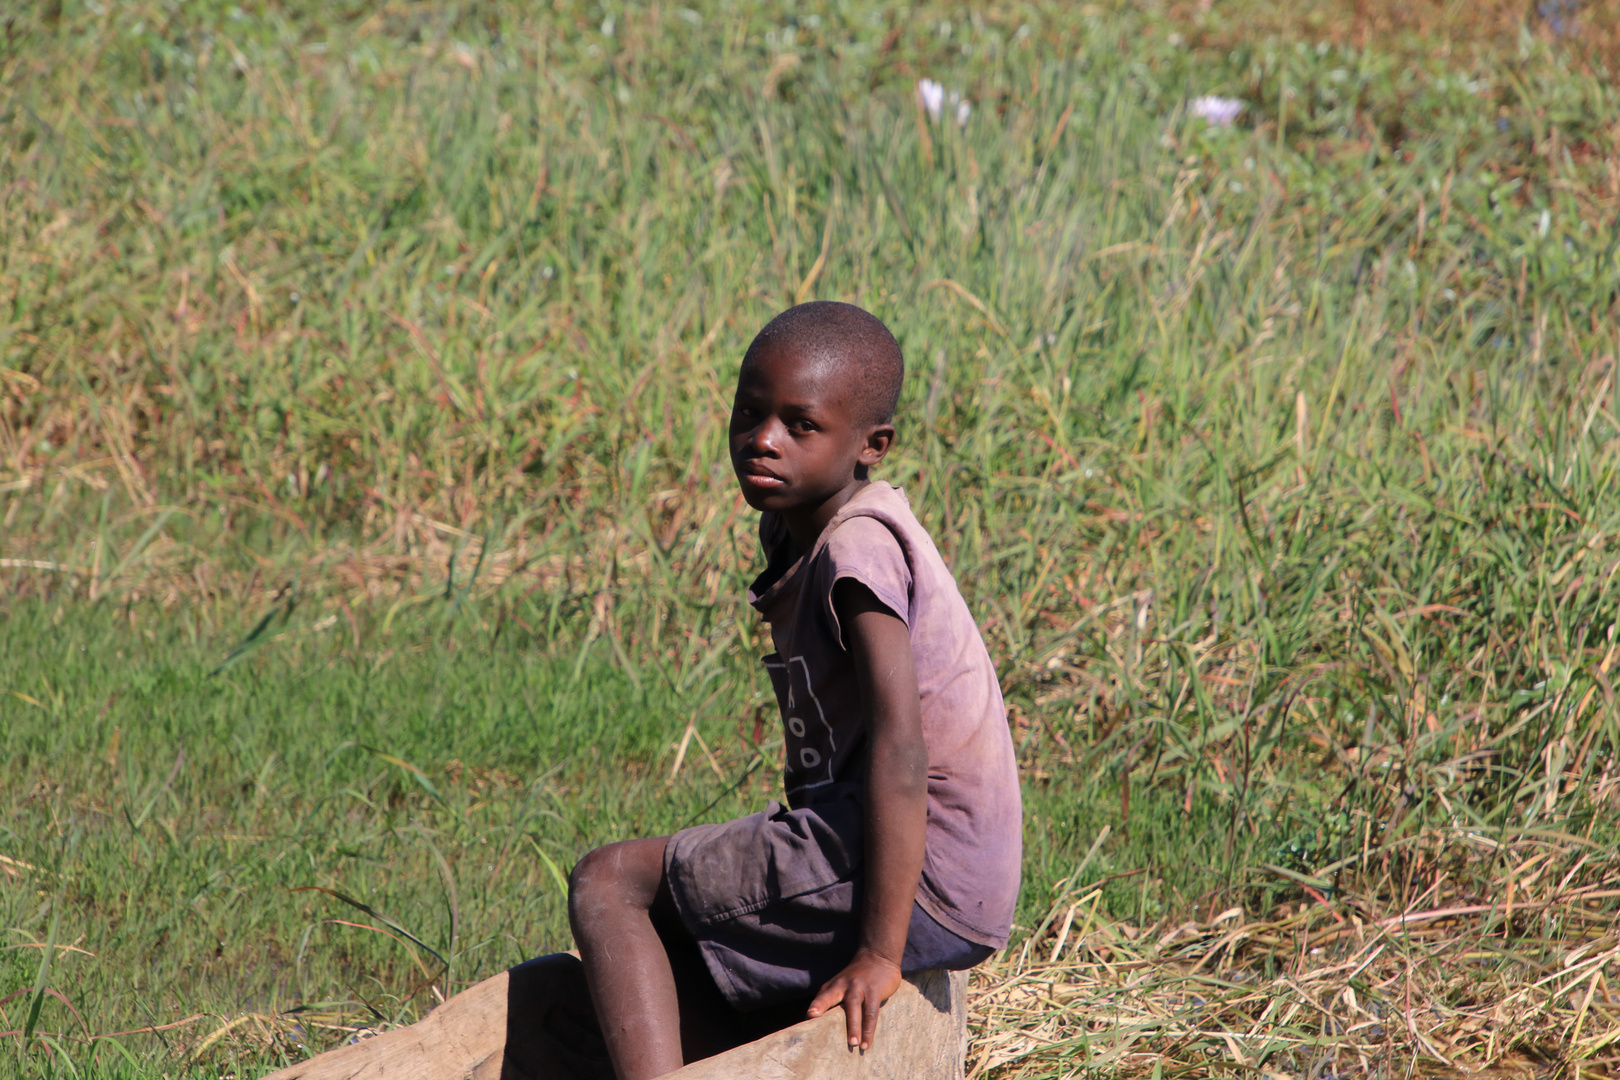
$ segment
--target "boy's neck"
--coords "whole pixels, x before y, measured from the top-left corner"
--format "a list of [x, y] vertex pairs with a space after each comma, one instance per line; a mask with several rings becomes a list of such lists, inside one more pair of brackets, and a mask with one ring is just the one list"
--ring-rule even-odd
[[861, 478], [854, 480], [825, 501], [814, 507], [800, 507], [782, 512], [782, 518], [796, 552], [801, 555], [809, 552], [814, 546], [821, 533], [836, 515], [850, 500], [870, 483], [869, 479]]

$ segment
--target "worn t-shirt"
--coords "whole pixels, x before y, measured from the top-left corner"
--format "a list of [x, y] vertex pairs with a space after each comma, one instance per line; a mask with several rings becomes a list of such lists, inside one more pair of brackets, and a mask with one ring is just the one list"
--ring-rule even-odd
[[1007, 943], [1020, 879], [1021, 795], [1005, 708], [992, 662], [975, 623], [934, 543], [914, 516], [903, 493], [887, 483], [867, 484], [838, 511], [809, 552], [793, 560], [785, 525], [773, 513], [762, 516], [761, 535], [769, 565], [750, 591], [749, 601], [770, 624], [776, 654], [764, 658], [782, 713], [786, 737], [785, 790], [791, 808], [845, 800], [864, 802], [868, 723], [851, 654], [846, 646], [831, 600], [835, 582], [848, 577], [864, 585], [908, 627], [920, 695], [922, 728], [928, 756], [928, 808], [925, 856], [917, 902], [942, 925], [968, 940], [999, 948]]

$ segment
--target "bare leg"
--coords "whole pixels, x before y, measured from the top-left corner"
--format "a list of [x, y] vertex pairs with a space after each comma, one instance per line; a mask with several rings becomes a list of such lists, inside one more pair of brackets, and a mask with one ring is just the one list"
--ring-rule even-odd
[[665, 945], [653, 923], [652, 912], [662, 887], [665, 837], [616, 843], [590, 852], [576, 867], [570, 879], [569, 914], [575, 940], [579, 948], [592, 1001], [619, 1080], [649, 1080], [677, 1070], [683, 1065], [680, 1012], [675, 977]]
[[680, 920], [665, 887], [652, 911], [652, 922], [662, 938], [675, 980], [680, 1010], [680, 1026], [683, 1057], [688, 1064], [720, 1053], [802, 1020], [807, 1002], [795, 1002], [779, 1008], [758, 1010], [744, 1014], [733, 1009], [711, 977], [698, 946]]

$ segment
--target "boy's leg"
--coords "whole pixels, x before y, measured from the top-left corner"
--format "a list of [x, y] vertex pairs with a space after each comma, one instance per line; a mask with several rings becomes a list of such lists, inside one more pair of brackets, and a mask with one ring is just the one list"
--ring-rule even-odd
[[698, 945], [684, 925], [668, 893], [667, 883], [652, 912], [654, 925], [662, 937], [674, 976], [680, 1008], [680, 1031], [684, 1061], [689, 1063], [719, 1054], [804, 1019], [806, 1002], [793, 1002], [782, 1008], [756, 1010], [745, 1014], [736, 1011], [721, 992], [710, 974]]
[[595, 1011], [619, 1080], [648, 1080], [674, 1071], [683, 1065], [680, 1011], [674, 972], [664, 944], [653, 922], [653, 910], [662, 890], [665, 837], [615, 843], [588, 853], [570, 876], [569, 915]]
[[687, 1063], [717, 1054], [802, 1020], [809, 999], [739, 1014], [715, 985], [699, 949], [676, 909], [664, 872], [666, 837], [611, 844], [586, 854], [570, 876], [570, 918], [599, 1025], [620, 1080], [658, 1077]]

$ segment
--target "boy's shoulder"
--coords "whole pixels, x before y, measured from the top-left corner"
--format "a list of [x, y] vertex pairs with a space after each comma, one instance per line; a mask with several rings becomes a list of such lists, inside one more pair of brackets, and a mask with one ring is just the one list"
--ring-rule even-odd
[[835, 535], [839, 529], [858, 523], [862, 519], [872, 519], [887, 525], [904, 539], [911, 533], [927, 536], [927, 532], [918, 520], [904, 491], [896, 486], [880, 481], [872, 481], [855, 494], [838, 512], [828, 526], [827, 535]]
[[775, 514], [761, 515], [760, 537], [768, 565], [749, 592], [750, 603], [768, 617], [786, 618], [780, 607], [790, 594], [827, 608], [835, 582], [848, 576], [861, 581], [910, 624], [920, 604], [926, 609], [950, 598], [959, 599], [954, 577], [925, 528], [919, 523], [904, 492], [890, 484], [874, 481], [862, 488], [833, 516], [808, 553], [795, 557], [785, 525]]
[[826, 548], [826, 573], [829, 577], [856, 576], [878, 591], [875, 582], [889, 586], [895, 596], [906, 596], [911, 614], [943, 606], [955, 614], [966, 614], [954, 575], [925, 527], [918, 521], [904, 492], [892, 485], [873, 482], [841, 509], [824, 533]]
[[857, 493], [835, 516], [823, 535], [828, 545], [846, 550], [861, 544], [888, 544], [883, 534], [887, 533], [909, 564], [938, 563], [937, 570], [948, 572], [929, 533], [916, 516], [904, 491], [890, 484], [873, 481]]

